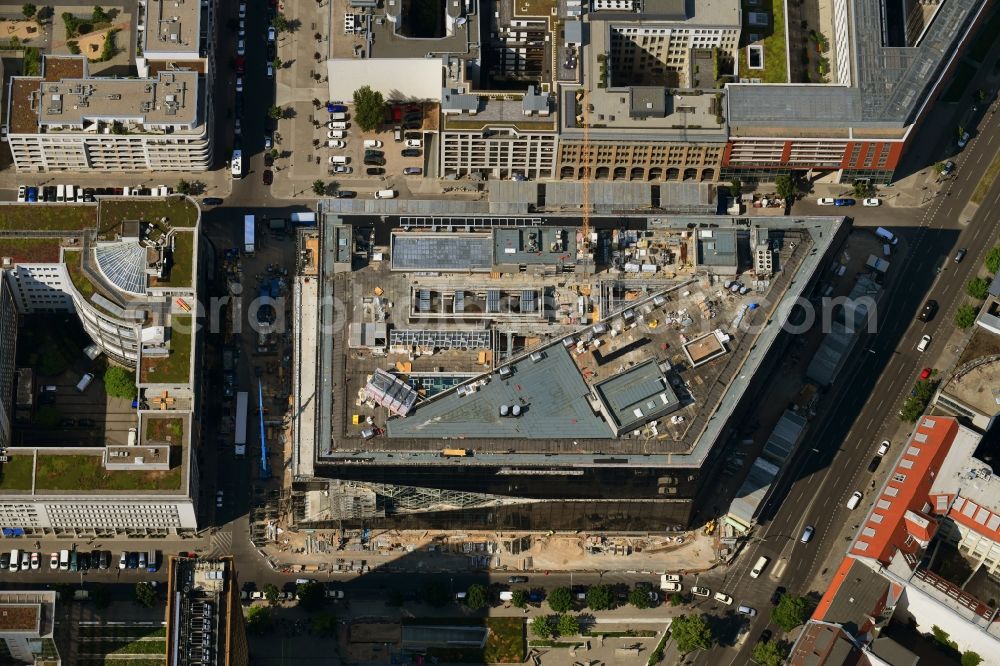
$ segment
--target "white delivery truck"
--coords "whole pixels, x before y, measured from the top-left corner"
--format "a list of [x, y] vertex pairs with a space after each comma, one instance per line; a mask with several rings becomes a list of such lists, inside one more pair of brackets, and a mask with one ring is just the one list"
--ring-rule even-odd
[[247, 420], [248, 418], [248, 392], [237, 392], [237, 408], [235, 424], [235, 435], [234, 442], [236, 455], [241, 456], [245, 455], [246, 451]]

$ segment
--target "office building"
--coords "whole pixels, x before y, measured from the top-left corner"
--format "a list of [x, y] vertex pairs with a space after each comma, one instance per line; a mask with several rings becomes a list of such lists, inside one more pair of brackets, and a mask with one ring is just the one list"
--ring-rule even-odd
[[55, 608], [58, 594], [51, 590], [40, 591], [28, 590], [7, 590], [0, 593], [0, 647], [3, 651], [3, 663], [18, 664], [29, 664], [35, 666], [59, 666], [63, 663], [57, 646], [53, 637], [55, 625]]
[[[104, 397], [99, 377], [78, 389], [79, 375], [39, 378], [40, 368], [18, 370], [29, 386], [18, 386], [18, 410], [22, 420], [30, 420], [42, 385], [56, 385], [54, 410], [61, 410], [61, 393], [80, 392], [79, 401], [91, 401], [96, 430], [78, 432], [80, 440], [67, 447], [64, 439], [36, 429], [30, 439], [21, 439], [16, 423], [12, 428], [0, 485], [0, 524], [28, 535], [113, 537], [189, 533], [196, 529], [197, 457], [194, 452], [200, 428], [196, 371], [199, 356], [198, 329], [192, 314], [198, 292], [199, 210], [189, 198], [177, 197], [166, 199], [127, 200], [103, 199], [99, 203], [63, 205], [64, 230], [33, 237], [30, 243], [0, 241], [3, 283], [23, 320], [58, 313], [74, 313], [93, 343], [114, 362], [133, 371], [139, 395], [134, 405]], [[3, 211], [10, 224], [31, 226], [36, 205], [6, 204]], [[79, 483], [68, 487], [60, 470], [75, 466]], [[17, 348], [4, 345], [0, 368], [14, 361]], [[65, 352], [82, 355], [81, 348]]]
[[244, 621], [234, 560], [230, 557], [209, 560], [170, 556], [168, 563], [167, 606], [167, 666], [247, 666], [249, 659]]

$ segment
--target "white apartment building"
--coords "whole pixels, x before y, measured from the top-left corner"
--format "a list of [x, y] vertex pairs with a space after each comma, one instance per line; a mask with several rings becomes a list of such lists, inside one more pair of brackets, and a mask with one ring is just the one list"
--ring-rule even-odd
[[212, 122], [212, 84], [216, 68], [210, 42], [215, 3], [179, 2], [151, 0], [141, 4], [137, 25], [141, 35], [141, 54], [135, 58], [140, 78], [126, 79], [93, 76], [85, 56], [45, 56], [42, 77], [11, 77], [7, 93], [8, 143], [18, 172], [76, 171], [94, 169], [105, 171], [205, 171], [214, 158], [209, 128]]

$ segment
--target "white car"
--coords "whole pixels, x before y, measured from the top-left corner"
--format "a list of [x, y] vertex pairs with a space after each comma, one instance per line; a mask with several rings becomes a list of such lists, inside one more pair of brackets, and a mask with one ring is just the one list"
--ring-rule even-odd
[[338, 149], [346, 148], [347, 145], [345, 141], [340, 140], [328, 139], [327, 144], [328, 148], [340, 148]]
[[875, 196], [871, 198], [867, 198], [863, 199], [863, 206], [870, 207], [877, 207], [881, 205], [881, 200]]
[[276, 40], [276, 30], [274, 26], [269, 26], [267, 30], [267, 38], [268, 42], [274, 43]]
[[888, 452], [890, 445], [890, 440], [885, 440], [881, 442], [878, 448], [877, 453], [878, 456], [884, 456]]
[[661, 591], [669, 593], [682, 591], [682, 586], [680, 583], [672, 582], [661, 583]]
[[50, 558], [50, 570], [58, 570], [59, 566], [59, 553], [51, 553]]
[[924, 352], [927, 348], [932, 340], [932, 336], [926, 334], [921, 337], [921, 339], [916, 348], [920, 352]]
[[344, 130], [336, 130], [332, 129], [327, 131], [327, 139], [342, 139], [344, 136]]
[[716, 592], [714, 595], [714, 599], [723, 603], [730, 606], [733, 602], [733, 598], [729, 595], [721, 592]]
[[691, 586], [691, 593], [696, 596], [707, 597], [711, 595], [711, 590], [707, 588], [703, 587], [695, 586]]
[[353, 172], [353, 168], [351, 166], [339, 165], [335, 165], [332, 171], [336, 174], [350, 174]]
[[822, 197], [817, 200], [817, 204], [821, 206], [830, 206], [835, 205], [835, 199], [828, 197]]
[[22, 185], [18, 187], [17, 202], [26, 202], [26, 187]]
[[237, 45], [237, 55], [244, 56], [246, 51], [245, 44], [245, 40], [239, 39]]
[[408, 148], [422, 148], [422, 141], [419, 139], [407, 139], [405, 142], [405, 146]]
[[122, 551], [120, 556], [119, 563], [119, 570], [123, 570], [127, 568], [127, 553], [124, 551]]
[[242, 77], [237, 77], [236, 82], [236, 92], [238, 93], [242, 93], [243, 91], [243, 81]]
[[967, 144], [970, 138], [970, 133], [966, 131], [962, 135], [958, 141], [958, 148], [964, 148]]
[[247, 9], [247, 5], [244, 1], [239, 4], [239, 18], [244, 19], [246, 16]]
[[273, 141], [272, 136], [269, 134], [264, 137], [264, 150], [270, 150], [273, 146]]
[[31, 552], [30, 567], [33, 570], [38, 570], [40, 567], [40, 556], [38, 552]]
[[222, 490], [218, 490], [216, 497], [216, 504], [217, 508], [222, 508], [224, 501], [224, 494]]
[[272, 63], [267, 61], [266, 66], [266, 74], [268, 78], [273, 78], [274, 74], [274, 68]]

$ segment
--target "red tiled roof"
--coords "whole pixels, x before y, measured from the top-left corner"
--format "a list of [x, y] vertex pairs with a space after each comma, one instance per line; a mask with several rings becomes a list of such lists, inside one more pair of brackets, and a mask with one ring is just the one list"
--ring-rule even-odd
[[853, 559], [848, 556], [843, 559], [828, 587], [817, 606], [811, 619], [816, 620], [824, 620], [826, 614], [829, 610], [842, 584], [848, 575], [853, 563]]
[[977, 533], [995, 541], [1000, 541], [1000, 515], [980, 506], [973, 501], [959, 495], [949, 510], [947, 516], [955, 521], [967, 527]]
[[[916, 539], [924, 540], [921, 534], [911, 534], [904, 516], [908, 510], [921, 515], [935, 477], [959, 429], [958, 423], [954, 418], [924, 417], [919, 423], [912, 437], [906, 444], [906, 449], [881, 492], [871, 513], [867, 516], [861, 532], [851, 546], [849, 554], [859, 557], [874, 558], [886, 565], [896, 552], [913, 553], [920, 547]], [[914, 537], [907, 543], [908, 536]]]

